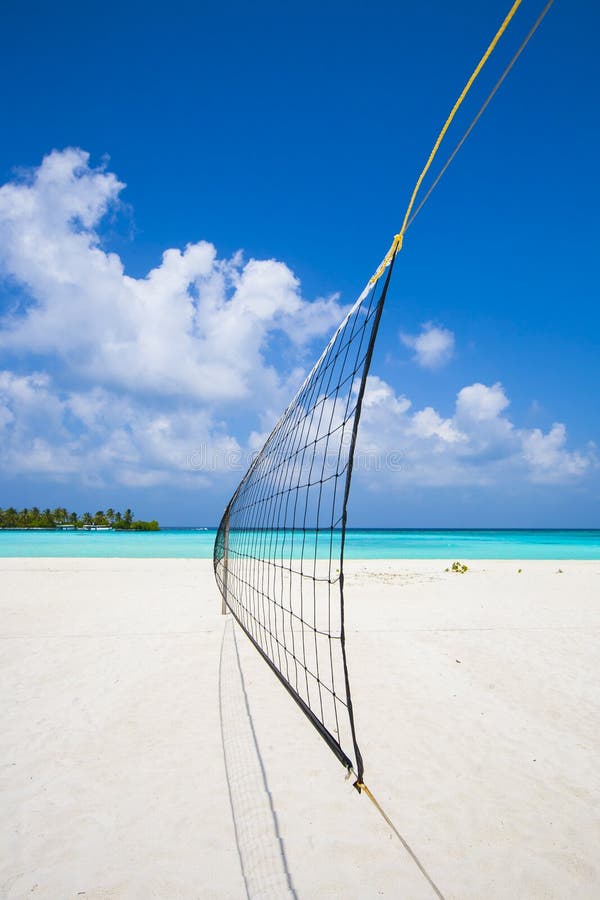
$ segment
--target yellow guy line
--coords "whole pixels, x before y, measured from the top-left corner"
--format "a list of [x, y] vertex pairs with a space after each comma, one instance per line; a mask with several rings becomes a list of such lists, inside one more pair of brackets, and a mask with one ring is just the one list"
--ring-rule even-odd
[[407, 224], [406, 229], [410, 227], [460, 150], [506, 78], [553, 4], [554, 0], [548, 0], [535, 22], [497, 81], [468, 127], [441, 169], [417, 207], [413, 212]]
[[422, 874], [428, 882], [436, 896], [441, 900], [445, 900], [444, 896], [423, 865], [411, 847], [399, 831], [387, 814], [380, 805], [375, 797], [364, 782], [357, 782], [353, 785], [360, 792], [364, 792], [381, 815], [388, 826], [395, 834]]
[[381, 276], [391, 261], [395, 254], [401, 250], [404, 236], [416, 198], [422, 183], [456, 114], [467, 94], [487, 61], [491, 55], [501, 37], [521, 4], [522, 0], [515, 0], [512, 6], [493, 39], [470, 77], [453, 107], [439, 134], [427, 161], [416, 183], [409, 202], [400, 231], [395, 235], [390, 248], [375, 273], [370, 280], [369, 284], [375, 283]]

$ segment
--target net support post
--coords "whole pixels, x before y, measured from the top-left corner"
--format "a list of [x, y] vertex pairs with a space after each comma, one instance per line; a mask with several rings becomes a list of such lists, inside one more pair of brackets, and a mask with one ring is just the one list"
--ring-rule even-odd
[[229, 536], [229, 511], [227, 511], [225, 518], [223, 536], [223, 555], [222, 562], [223, 566], [222, 599], [221, 614], [223, 615], [227, 614], [228, 610], [227, 604], [225, 599], [228, 591], [228, 572], [229, 556], [228, 552]]

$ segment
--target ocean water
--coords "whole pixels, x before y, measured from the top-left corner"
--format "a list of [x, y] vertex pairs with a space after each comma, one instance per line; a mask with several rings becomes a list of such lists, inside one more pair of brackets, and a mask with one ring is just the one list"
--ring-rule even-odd
[[[346, 541], [346, 559], [420, 558], [425, 559], [562, 559], [567, 560], [600, 559], [600, 530], [431, 530], [349, 529]], [[161, 558], [211, 558], [216, 532], [214, 528], [170, 528], [155, 532], [77, 532], [0, 530], [0, 557]], [[314, 531], [306, 536], [311, 548], [317, 547], [317, 556], [322, 557], [329, 554], [330, 536], [321, 534], [316, 541]], [[297, 557], [300, 544], [296, 537], [293, 555]], [[332, 537], [339, 547], [339, 531]], [[277, 541], [280, 549], [282, 537], [275, 535]]]

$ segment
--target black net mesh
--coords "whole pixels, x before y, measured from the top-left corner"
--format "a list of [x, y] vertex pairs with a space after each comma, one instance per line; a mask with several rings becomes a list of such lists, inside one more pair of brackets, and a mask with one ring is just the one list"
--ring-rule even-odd
[[218, 530], [213, 553], [216, 580], [228, 609], [342, 763], [362, 781], [363, 764], [356, 737], [345, 649], [343, 560], [348, 498], [361, 405], [378, 326], [393, 267], [393, 259], [384, 277], [369, 285], [339, 327], [294, 399], [284, 412], [230, 500]]

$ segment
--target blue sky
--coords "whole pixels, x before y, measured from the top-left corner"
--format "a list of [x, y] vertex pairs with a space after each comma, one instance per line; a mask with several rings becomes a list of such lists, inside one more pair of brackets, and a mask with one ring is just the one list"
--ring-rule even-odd
[[[174, 4], [167, 9], [131, 3], [104, 5], [99, 15], [74, 4], [7, 4], [0, 59], [6, 92], [0, 175], [0, 505], [68, 505], [80, 510], [126, 506], [169, 525], [216, 523], [246, 459], [288, 399], [344, 309], [361, 290], [398, 229], [410, 191], [445, 116], [506, 11], [506, 3], [432, 3]], [[365, 423], [365, 440], [407, 459], [402, 472], [359, 473], [352, 498], [351, 525], [600, 527], [598, 288], [599, 189], [597, 171], [599, 61], [596, 50], [600, 13], [595, 2], [557, 2], [407, 237], [394, 276], [373, 367], [373, 395], [386, 401]], [[448, 153], [544, 4], [525, 1], [449, 137]]]

